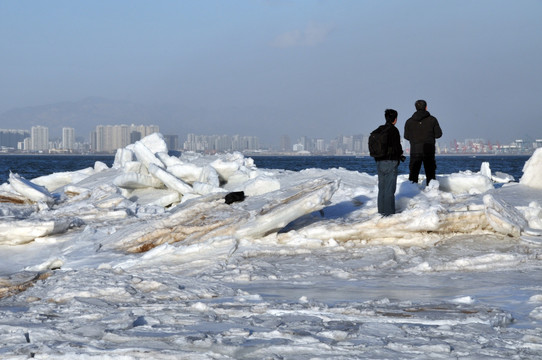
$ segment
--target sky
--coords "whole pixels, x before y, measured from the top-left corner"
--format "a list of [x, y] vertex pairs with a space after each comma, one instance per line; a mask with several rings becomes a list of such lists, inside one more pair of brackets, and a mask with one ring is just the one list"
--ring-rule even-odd
[[161, 123], [158, 114], [155, 123], [168, 133], [198, 133], [256, 135], [264, 141], [278, 142], [281, 134], [289, 134], [293, 142], [297, 137], [330, 138], [340, 135], [367, 134], [384, 121], [384, 110], [391, 107], [399, 112], [398, 127], [402, 134], [404, 122], [413, 114], [416, 99], [426, 99], [429, 110], [439, 121], [444, 133], [443, 141], [479, 138], [506, 143], [519, 138], [542, 139], [542, 0], [453, 0], [374, 0], [260, 0], [142, 1], [138, 0], [94, 1], [53, 0], [45, 1], [0, 1], [0, 114], [14, 109], [96, 97], [182, 110], [175, 121]]

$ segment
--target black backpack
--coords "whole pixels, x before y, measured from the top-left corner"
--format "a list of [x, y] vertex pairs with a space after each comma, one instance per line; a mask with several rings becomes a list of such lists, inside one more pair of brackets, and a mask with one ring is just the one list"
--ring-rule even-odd
[[370, 134], [368, 143], [370, 156], [376, 158], [382, 158], [388, 156], [391, 152], [388, 145], [389, 141], [388, 139], [390, 127], [387, 123], [386, 125], [381, 125]]

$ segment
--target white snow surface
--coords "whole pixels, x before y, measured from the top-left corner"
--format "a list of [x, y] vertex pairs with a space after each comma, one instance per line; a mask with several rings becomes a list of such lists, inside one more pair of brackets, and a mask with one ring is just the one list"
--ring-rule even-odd
[[[396, 197], [397, 214], [383, 218], [376, 211], [377, 177], [341, 168], [294, 171], [256, 168], [252, 159], [237, 153], [212, 156], [184, 153], [180, 158], [169, 156], [162, 135], [154, 134], [118, 151], [111, 169], [102, 163], [76, 172], [53, 174], [29, 180], [12, 173], [9, 183], [0, 185], [0, 358], [5, 359], [464, 359], [531, 359], [542, 357], [542, 154], [539, 149], [526, 164], [519, 184], [506, 174], [492, 174], [489, 163], [484, 163], [479, 173], [441, 174], [427, 186], [410, 183], [405, 175], [399, 176]], [[246, 199], [226, 205], [224, 197], [230, 191], [245, 191]]]

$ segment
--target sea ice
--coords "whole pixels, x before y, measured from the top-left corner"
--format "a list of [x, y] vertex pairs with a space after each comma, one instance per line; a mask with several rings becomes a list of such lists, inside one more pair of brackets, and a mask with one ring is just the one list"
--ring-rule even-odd
[[154, 188], [164, 188], [164, 183], [156, 177], [149, 175], [139, 173], [135, 172], [128, 172], [118, 176], [113, 180], [113, 184], [121, 188], [128, 189]]
[[523, 170], [523, 175], [520, 180], [520, 184], [523, 184], [535, 188], [542, 189], [542, 170], [541, 172], [542, 164], [542, 148], [538, 148], [533, 154], [530, 158], [525, 164]]
[[54, 202], [53, 196], [49, 192], [45, 187], [35, 184], [28, 180], [21, 177], [17, 174], [10, 173], [9, 180], [10, 185], [15, 191], [23, 196], [29, 200], [35, 202], [41, 202], [50, 205]]
[[437, 178], [440, 184], [440, 190], [460, 194], [464, 193], [475, 194], [479, 194], [484, 193], [494, 188], [490, 178], [485, 175], [473, 173], [469, 171], [455, 173], [444, 176], [438, 176]]
[[[294, 171], [257, 168], [252, 160], [239, 153], [208, 156], [185, 152], [179, 157], [169, 156], [162, 135], [155, 134], [118, 151], [111, 169], [102, 163], [76, 172], [53, 174], [30, 180], [14, 175], [0, 189], [0, 357], [53, 359], [84, 358], [168, 359], [341, 358], [391, 358], [420, 359], [443, 358], [537, 358], [542, 348], [542, 330], [540, 271], [542, 236], [542, 163], [540, 150], [526, 163], [521, 183], [514, 183], [504, 174], [492, 174], [489, 164], [483, 164], [479, 173], [465, 171], [440, 175], [427, 186], [409, 183], [407, 175], [397, 177], [397, 214], [384, 218], [376, 212], [377, 177], [341, 168]], [[245, 191], [245, 200], [226, 205], [224, 198], [229, 191]]]
[[133, 145], [132, 151], [134, 152], [136, 159], [142, 163], [146, 168], [149, 168], [151, 164], [163, 169], [164, 165], [161, 160], [157, 157], [155, 155], [148, 147], [146, 147], [142, 141], [136, 141]]

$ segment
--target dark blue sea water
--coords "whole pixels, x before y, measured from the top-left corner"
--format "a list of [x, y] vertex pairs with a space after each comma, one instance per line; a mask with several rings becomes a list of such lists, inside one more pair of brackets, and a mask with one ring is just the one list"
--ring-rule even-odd
[[88, 167], [93, 167], [96, 161], [100, 161], [106, 163], [109, 167], [113, 164], [114, 156], [101, 156], [55, 155], [0, 155], [0, 184], [6, 182], [9, 177], [9, 171], [16, 173], [25, 178], [29, 179], [58, 172], [81, 170]]
[[[102, 156], [98, 155], [86, 156], [56, 155], [0, 155], [0, 184], [5, 183], [9, 176], [10, 170], [28, 179], [57, 172], [72, 171], [94, 166], [96, 161], [101, 161], [111, 167], [115, 156]], [[298, 171], [309, 168], [318, 168], [325, 169], [341, 167], [350, 170], [365, 172], [372, 175], [376, 174], [376, 168], [374, 160], [369, 157], [339, 156], [251, 156], [258, 168], [282, 169]], [[512, 175], [518, 182], [522, 174], [522, 169], [529, 156], [437, 156], [437, 174], [446, 174], [468, 170], [479, 172], [482, 162], [489, 162], [492, 172], [500, 171]], [[402, 163], [398, 169], [401, 174], [408, 174], [408, 157], [406, 162]]]
[[[376, 175], [376, 167], [374, 159], [368, 156], [364, 157], [342, 156], [252, 156], [258, 168], [271, 168], [293, 170], [297, 171], [309, 168], [320, 168], [325, 169], [341, 167], [350, 170], [365, 172], [372, 175]], [[488, 162], [493, 173], [499, 171], [513, 176], [517, 182], [522, 175], [522, 169], [529, 156], [437, 156], [437, 174], [448, 174], [456, 172], [469, 170], [475, 172], [479, 172], [483, 162]], [[409, 170], [408, 165], [409, 159], [408, 156], [406, 161], [400, 164], [399, 169], [399, 174], [408, 174]], [[423, 166], [421, 173], [423, 173]]]

